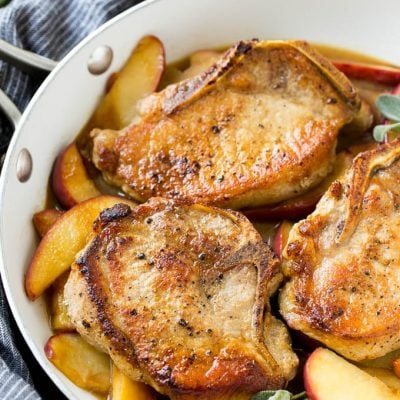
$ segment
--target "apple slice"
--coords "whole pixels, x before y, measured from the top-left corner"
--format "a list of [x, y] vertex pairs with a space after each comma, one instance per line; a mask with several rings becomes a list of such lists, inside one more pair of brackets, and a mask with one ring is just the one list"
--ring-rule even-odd
[[400, 83], [398, 84], [394, 87], [392, 88], [391, 93], [391, 94], [396, 95], [400, 95]]
[[112, 371], [112, 379], [111, 384], [112, 388], [111, 395], [112, 400], [156, 400], [157, 398], [156, 392], [150, 387], [143, 383], [134, 381], [129, 378], [124, 374], [113, 364]]
[[343, 151], [337, 154], [333, 170], [317, 187], [302, 195], [275, 205], [241, 211], [252, 221], [267, 220], [272, 220], [277, 221], [285, 219], [294, 220], [298, 220], [304, 218], [312, 212], [314, 211], [316, 205], [322, 196], [326, 191], [334, 180], [340, 178], [351, 165], [353, 157], [351, 153], [347, 151]]
[[46, 209], [41, 211], [34, 214], [33, 219], [33, 223], [38, 234], [43, 237], [51, 227], [61, 216], [64, 212], [60, 210], [54, 209]]
[[199, 50], [191, 54], [190, 59], [190, 67], [183, 71], [181, 78], [181, 80], [191, 78], [197, 75], [206, 71], [216, 62], [222, 57], [222, 53], [214, 50], [210, 50], [206, 49], [207, 50]]
[[136, 107], [139, 100], [147, 96], [156, 90], [163, 74], [165, 66], [165, 54], [164, 47], [161, 41], [154, 36], [145, 36], [140, 40], [127, 61], [117, 76], [110, 89], [99, 105], [93, 117], [91, 125], [98, 128], [121, 129], [130, 124], [137, 111]]
[[214, 63], [220, 59], [223, 54], [223, 52], [214, 50], [212, 49], [202, 49], [194, 52], [190, 55], [190, 62], [191, 66], [199, 65], [201, 64], [210, 66]]
[[99, 351], [87, 343], [78, 333], [59, 333], [49, 338], [45, 346], [44, 350], [47, 357], [56, 367], [76, 385], [86, 390], [101, 394], [108, 394], [110, 387], [110, 359], [108, 355]]
[[366, 80], [378, 83], [386, 84], [391, 85], [396, 85], [400, 83], [400, 68], [390, 67], [386, 66], [369, 64], [356, 62], [338, 61], [333, 61], [334, 66], [346, 75], [350, 79]]
[[53, 169], [52, 178], [52, 189], [57, 199], [61, 204], [64, 207], [68, 209], [81, 202], [100, 195], [101, 194], [90, 177], [89, 177], [81, 156], [75, 142], [73, 142], [65, 149], [60, 154], [57, 158]]
[[29, 266], [25, 279], [25, 288], [28, 296], [32, 301], [39, 296], [64, 272], [68, 269], [74, 260], [76, 255], [85, 245], [88, 237], [92, 230], [92, 224], [103, 209], [111, 207], [118, 203], [125, 203], [132, 207], [136, 205], [134, 202], [121, 197], [104, 195], [90, 199], [77, 205], [66, 212], [60, 217], [42, 239], [37, 249]]
[[393, 368], [393, 370], [395, 374], [399, 379], [400, 377], [400, 359], [398, 358], [394, 360], [393, 360], [392, 364]]
[[363, 371], [328, 349], [322, 348], [318, 348], [311, 354], [306, 363], [304, 369], [304, 381], [307, 394], [310, 400], [353, 400], [357, 399], [370, 400], [382, 399], [389, 400], [399, 399], [398, 395], [380, 380]]
[[272, 246], [275, 253], [278, 257], [280, 259], [282, 259], [282, 255], [283, 251], [288, 241], [290, 231], [294, 224], [290, 221], [286, 220], [284, 220], [279, 226], [274, 239], [273, 244]]
[[57, 279], [56, 279], [52, 286], [52, 290], [50, 302], [50, 316], [52, 329], [55, 331], [75, 331], [75, 328], [68, 314], [67, 306], [64, 300], [64, 290], [65, 284], [69, 276], [69, 271], [67, 271]]
[[374, 359], [368, 359], [357, 362], [357, 364], [361, 367], [373, 368], [377, 368], [381, 369], [382, 368], [386, 369], [391, 370], [393, 366], [393, 362], [397, 359], [400, 358], [400, 350], [396, 350]]
[[380, 380], [384, 383], [398, 395], [400, 395], [400, 379], [396, 376], [394, 372], [388, 369], [382, 368], [359, 367], [361, 368], [361, 369], [370, 375]]
[[284, 219], [298, 220], [304, 218], [312, 212], [313, 212], [323, 193], [319, 190], [313, 190], [304, 195], [302, 195], [290, 200], [275, 205], [252, 209], [241, 210], [246, 216], [246, 217], [253, 221], [267, 220], [278, 221]]

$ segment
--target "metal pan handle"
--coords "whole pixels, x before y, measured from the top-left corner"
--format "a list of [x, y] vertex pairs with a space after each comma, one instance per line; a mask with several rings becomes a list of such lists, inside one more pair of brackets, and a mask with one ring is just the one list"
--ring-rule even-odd
[[[33, 78], [40, 80], [43, 80], [54, 68], [57, 64], [57, 62], [26, 50], [21, 49], [5, 41], [0, 39], [0, 58], [2, 61], [7, 62], [22, 71], [25, 72]], [[11, 99], [0, 89], [0, 108], [12, 125], [13, 129], [15, 130], [21, 118], [21, 113]], [[5, 153], [0, 156], [0, 172], [5, 158]]]
[[57, 62], [45, 57], [36, 54], [26, 50], [21, 49], [5, 41], [0, 39], [0, 59], [9, 63], [24, 72], [25, 72], [34, 78], [43, 79], [52, 71], [57, 64]]

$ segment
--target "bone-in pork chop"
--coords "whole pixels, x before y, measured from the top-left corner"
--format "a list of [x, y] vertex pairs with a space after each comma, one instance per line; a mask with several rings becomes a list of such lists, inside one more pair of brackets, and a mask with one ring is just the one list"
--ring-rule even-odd
[[294, 374], [298, 359], [291, 349], [288, 333], [284, 325], [270, 314], [268, 298], [276, 289], [282, 277], [277, 260], [247, 219], [239, 213], [197, 205], [178, 205], [171, 200], [153, 199], [133, 210], [122, 204], [103, 211], [96, 222], [92, 239], [76, 260], [65, 288], [65, 295], [71, 317], [77, 329], [87, 340], [110, 354], [113, 361], [122, 371], [133, 379], [146, 382], [173, 399], [248, 399], [252, 393], [269, 388], [282, 388]]
[[140, 108], [140, 120], [120, 132], [94, 129], [92, 159], [107, 181], [121, 188], [135, 199], [142, 201], [154, 196], [181, 199], [237, 209], [243, 207], [276, 203], [304, 192], [321, 181], [331, 169], [339, 130], [354, 117], [360, 106], [359, 98], [349, 81], [326, 60], [304, 42], [294, 41], [241, 42], [227, 52], [220, 61], [203, 74], [168, 87], [144, 100]]
[[284, 255], [284, 272], [290, 279], [281, 294], [280, 301], [281, 312], [289, 326], [315, 338], [349, 359], [358, 360], [378, 357], [400, 347], [400, 156], [400, 139], [356, 156], [346, 177], [334, 182], [317, 206], [315, 212], [292, 228]]

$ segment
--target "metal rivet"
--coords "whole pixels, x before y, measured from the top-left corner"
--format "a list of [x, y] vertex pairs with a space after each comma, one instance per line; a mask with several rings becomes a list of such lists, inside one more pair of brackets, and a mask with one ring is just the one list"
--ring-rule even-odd
[[110, 66], [112, 62], [113, 56], [113, 51], [108, 45], [103, 45], [96, 48], [90, 56], [88, 62], [88, 69], [91, 74], [98, 75], [104, 73]]
[[20, 182], [25, 182], [30, 178], [32, 170], [32, 158], [30, 153], [27, 149], [23, 148], [20, 152], [17, 159], [16, 168], [16, 173], [17, 177]]

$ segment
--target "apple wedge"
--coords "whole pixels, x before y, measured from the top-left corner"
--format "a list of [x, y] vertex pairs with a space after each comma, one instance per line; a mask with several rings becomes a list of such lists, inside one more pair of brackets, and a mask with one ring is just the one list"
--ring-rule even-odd
[[90, 199], [77, 205], [66, 212], [59, 218], [42, 239], [37, 249], [29, 266], [25, 279], [25, 288], [29, 299], [33, 300], [39, 296], [64, 272], [68, 269], [74, 260], [77, 253], [85, 246], [88, 236], [92, 231], [92, 224], [103, 209], [111, 207], [118, 203], [125, 203], [132, 207], [137, 204], [124, 198], [104, 195]]
[[285, 220], [279, 225], [279, 227], [274, 238], [273, 244], [272, 247], [275, 253], [278, 257], [280, 259], [282, 259], [282, 254], [285, 247], [287, 243], [290, 231], [294, 224], [291, 221]]
[[60, 276], [60, 277], [56, 279], [52, 286], [52, 290], [50, 300], [50, 314], [51, 326], [54, 331], [61, 331], [72, 332], [76, 330], [68, 314], [67, 310], [67, 306], [64, 300], [64, 287], [67, 280], [69, 276], [69, 271], [67, 271]]
[[58, 369], [76, 385], [86, 390], [101, 394], [108, 394], [110, 387], [110, 359], [108, 355], [99, 351], [87, 343], [78, 333], [59, 333], [49, 338], [45, 346], [44, 350], [47, 357]]
[[396, 95], [400, 95], [400, 83], [398, 84], [394, 87], [392, 88], [391, 93], [391, 94]]
[[304, 381], [307, 394], [310, 400], [353, 400], [357, 399], [370, 400], [375, 400], [379, 399], [392, 400], [399, 399], [396, 391], [391, 389], [379, 379], [370, 375], [328, 349], [322, 348], [318, 348], [311, 354], [306, 363], [304, 369]]
[[361, 369], [370, 375], [380, 380], [386, 385], [395, 393], [399, 396], [400, 394], [400, 380], [395, 374], [392, 370], [387, 369], [383, 368], [373, 368], [361, 367]]
[[153, 389], [147, 385], [143, 383], [134, 381], [129, 378], [124, 374], [113, 364], [112, 371], [111, 392], [111, 396], [112, 400], [156, 400], [157, 396]]
[[68, 209], [81, 202], [100, 195], [101, 194], [90, 177], [87, 172], [81, 156], [75, 142], [73, 142], [63, 150], [57, 158], [53, 169], [51, 181], [54, 194], [63, 207]]
[[391, 370], [393, 367], [393, 363], [396, 359], [400, 358], [400, 350], [396, 350], [374, 359], [368, 359], [357, 362], [357, 366], [358, 364], [362, 369], [363, 367], [370, 368], [377, 368], [382, 369], [380, 368]]
[[378, 83], [390, 85], [396, 85], [400, 83], [400, 68], [390, 67], [386, 66], [369, 64], [356, 62], [338, 61], [334, 61], [333, 63], [335, 67], [345, 74], [349, 79], [365, 80]]
[[304, 194], [276, 205], [269, 206], [241, 211], [252, 221], [269, 220], [279, 221], [284, 219], [297, 220], [304, 218], [312, 212], [314, 211], [316, 205], [322, 196], [333, 182], [345, 173], [345, 172], [351, 165], [353, 157], [351, 153], [347, 151], [343, 151], [337, 154], [333, 170], [317, 187]]
[[43, 237], [51, 227], [61, 216], [64, 212], [60, 210], [54, 209], [46, 209], [41, 211], [34, 214], [33, 219], [33, 223], [36, 230], [41, 237]]
[[[374, 359], [368, 360], [364, 360], [357, 363], [360, 367], [367, 372], [371, 373], [379, 378], [382, 374], [389, 377], [392, 382], [397, 384], [396, 388], [398, 388], [400, 394], [400, 350], [396, 350], [381, 357]], [[397, 379], [398, 380], [393, 380], [393, 374]], [[382, 372], [382, 370], [387, 371], [387, 374]], [[386, 383], [391, 387], [391, 384]]]
[[284, 219], [298, 220], [304, 218], [312, 212], [313, 212], [323, 193], [319, 190], [312, 190], [306, 194], [284, 202], [275, 205], [251, 209], [242, 210], [246, 217], [253, 221], [269, 220], [276, 221]]
[[154, 36], [145, 36], [140, 40], [122, 69], [118, 74], [110, 89], [97, 108], [91, 122], [91, 126], [99, 128], [121, 129], [130, 124], [137, 111], [136, 107], [139, 100], [147, 96], [156, 90], [163, 74], [165, 67], [165, 54], [164, 47], [160, 40]]
[[400, 378], [400, 358], [393, 360], [392, 364], [393, 368], [393, 370], [397, 378]]
[[191, 54], [190, 59], [190, 66], [182, 73], [181, 80], [191, 78], [201, 73], [206, 71], [216, 62], [222, 57], [222, 53], [214, 50], [210, 50], [204, 49], [206, 50], [199, 50]]

